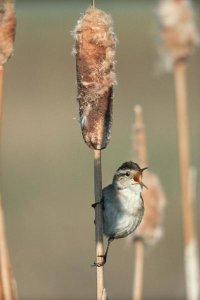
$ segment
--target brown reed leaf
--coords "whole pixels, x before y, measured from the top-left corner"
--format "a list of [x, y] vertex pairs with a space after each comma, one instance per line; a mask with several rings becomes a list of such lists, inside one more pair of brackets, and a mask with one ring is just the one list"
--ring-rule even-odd
[[104, 12], [96, 8], [90, 7], [81, 18], [78, 22], [74, 32], [76, 42], [74, 52], [76, 59], [78, 94], [77, 98], [79, 103], [79, 107], [80, 121], [83, 137], [87, 145], [92, 148], [100, 150], [106, 147], [110, 139], [112, 119], [113, 93], [113, 86], [116, 82], [114, 70], [115, 63], [114, 59], [116, 43], [116, 38], [113, 32], [111, 17]]
[[13, 50], [13, 44], [15, 35], [16, 21], [16, 14], [15, 14], [13, 1], [9, 0], [1, 0], [0, 3], [0, 66], [4, 65], [12, 54]]
[[199, 37], [195, 23], [193, 9], [190, 0], [161, 0], [158, 7], [158, 14], [160, 25], [160, 41], [161, 41], [159, 50], [162, 57], [165, 67], [170, 70], [173, 67], [174, 63], [180, 60], [187, 60], [191, 54], [194, 47], [199, 44]]
[[140, 225], [134, 233], [133, 236], [133, 240], [142, 239], [145, 245], [149, 246], [153, 246], [162, 236], [163, 232], [162, 221], [163, 223], [163, 215], [166, 201], [162, 186], [158, 177], [158, 176], [150, 172], [146, 171], [145, 176], [145, 183], [148, 187], [148, 189], [144, 189], [142, 193], [145, 203], [145, 210], [143, 219]]

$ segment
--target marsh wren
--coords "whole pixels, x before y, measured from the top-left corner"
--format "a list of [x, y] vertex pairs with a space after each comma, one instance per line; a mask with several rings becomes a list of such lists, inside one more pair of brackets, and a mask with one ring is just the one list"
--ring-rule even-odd
[[[117, 170], [114, 175], [112, 183], [104, 188], [102, 192], [102, 201], [99, 203], [102, 204], [103, 212], [103, 227], [104, 235], [108, 238], [108, 242], [106, 250], [103, 256], [103, 262], [98, 264], [96, 263], [94, 264], [98, 267], [104, 265], [106, 262], [109, 247], [111, 242], [115, 239], [123, 238], [127, 236], [133, 232], [137, 228], [141, 221], [144, 213], [144, 205], [142, 195], [141, 197], [142, 188], [146, 187], [142, 181], [142, 177], [143, 171], [148, 168], [141, 169], [138, 164], [131, 161], [122, 164]], [[92, 206], [95, 207], [97, 203]]]

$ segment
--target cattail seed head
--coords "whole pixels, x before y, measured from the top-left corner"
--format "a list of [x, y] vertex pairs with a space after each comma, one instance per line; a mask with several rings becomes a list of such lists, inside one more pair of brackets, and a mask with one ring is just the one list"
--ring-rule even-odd
[[0, 66], [4, 65], [7, 61], [11, 55], [13, 51], [13, 43], [15, 35], [16, 19], [16, 14], [15, 14], [13, 1], [9, 0], [0, 0]]
[[111, 18], [104, 12], [98, 9], [92, 7], [89, 8], [78, 22], [74, 32], [75, 40], [76, 40], [74, 52], [76, 59], [77, 78], [78, 90], [78, 96], [80, 120], [83, 138], [88, 146], [94, 149], [102, 149], [106, 147], [110, 139], [112, 119], [113, 93], [113, 86], [116, 82], [114, 70], [115, 62], [114, 58], [115, 54], [116, 38], [113, 31]]
[[[143, 218], [140, 225], [136, 230], [131, 237], [133, 241], [138, 240], [138, 239], [143, 241], [145, 245], [150, 246], [155, 244], [159, 240], [163, 233], [162, 224], [163, 217], [165, 204], [166, 202], [164, 193], [159, 179], [156, 175], [152, 173], [147, 170], [144, 176], [144, 182], [148, 189], [143, 189], [142, 194], [143, 199], [144, 197], [144, 205], [145, 209]], [[145, 125], [143, 121], [143, 116], [142, 107], [139, 105], [134, 105], [134, 142], [135, 154], [138, 162], [140, 166], [144, 167], [148, 165], [147, 160], [147, 155], [146, 136]]]
[[158, 7], [158, 14], [160, 25], [160, 39], [161, 43], [160, 46], [160, 52], [163, 59], [164, 64], [167, 69], [171, 69], [176, 62], [180, 60], [187, 60], [191, 54], [193, 47], [199, 44], [199, 37], [196, 26], [194, 20], [194, 14], [193, 9], [189, 0], [161, 0]]
[[162, 186], [158, 177], [154, 174], [150, 172], [146, 171], [145, 176], [145, 183], [148, 187], [148, 189], [143, 189], [142, 195], [144, 199], [145, 210], [143, 219], [140, 225], [134, 233], [133, 236], [133, 240], [141, 239], [146, 246], [152, 246], [162, 237], [163, 231], [162, 223], [163, 221], [163, 214], [165, 206], [166, 201]]

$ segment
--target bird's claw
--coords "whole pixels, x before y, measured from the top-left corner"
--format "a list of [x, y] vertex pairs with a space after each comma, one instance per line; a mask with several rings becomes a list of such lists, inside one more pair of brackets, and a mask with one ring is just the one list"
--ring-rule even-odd
[[106, 261], [106, 256], [104, 255], [99, 255], [97, 256], [103, 258], [103, 261], [98, 263], [96, 262], [93, 263], [92, 267], [101, 267], [105, 265]]
[[94, 209], [95, 209], [97, 205], [102, 205], [102, 201], [98, 201], [100, 202], [96, 202], [91, 205]]

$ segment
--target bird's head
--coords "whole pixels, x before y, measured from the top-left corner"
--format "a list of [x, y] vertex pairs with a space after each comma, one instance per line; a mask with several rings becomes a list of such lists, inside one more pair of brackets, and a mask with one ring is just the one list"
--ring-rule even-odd
[[134, 187], [135, 184], [135, 188], [140, 187], [141, 189], [144, 187], [146, 187], [142, 180], [143, 171], [147, 169], [147, 167], [141, 169], [138, 164], [131, 161], [130, 161], [122, 164], [117, 170], [113, 178], [113, 182], [114, 186], [118, 189], [122, 189], [130, 187]]

